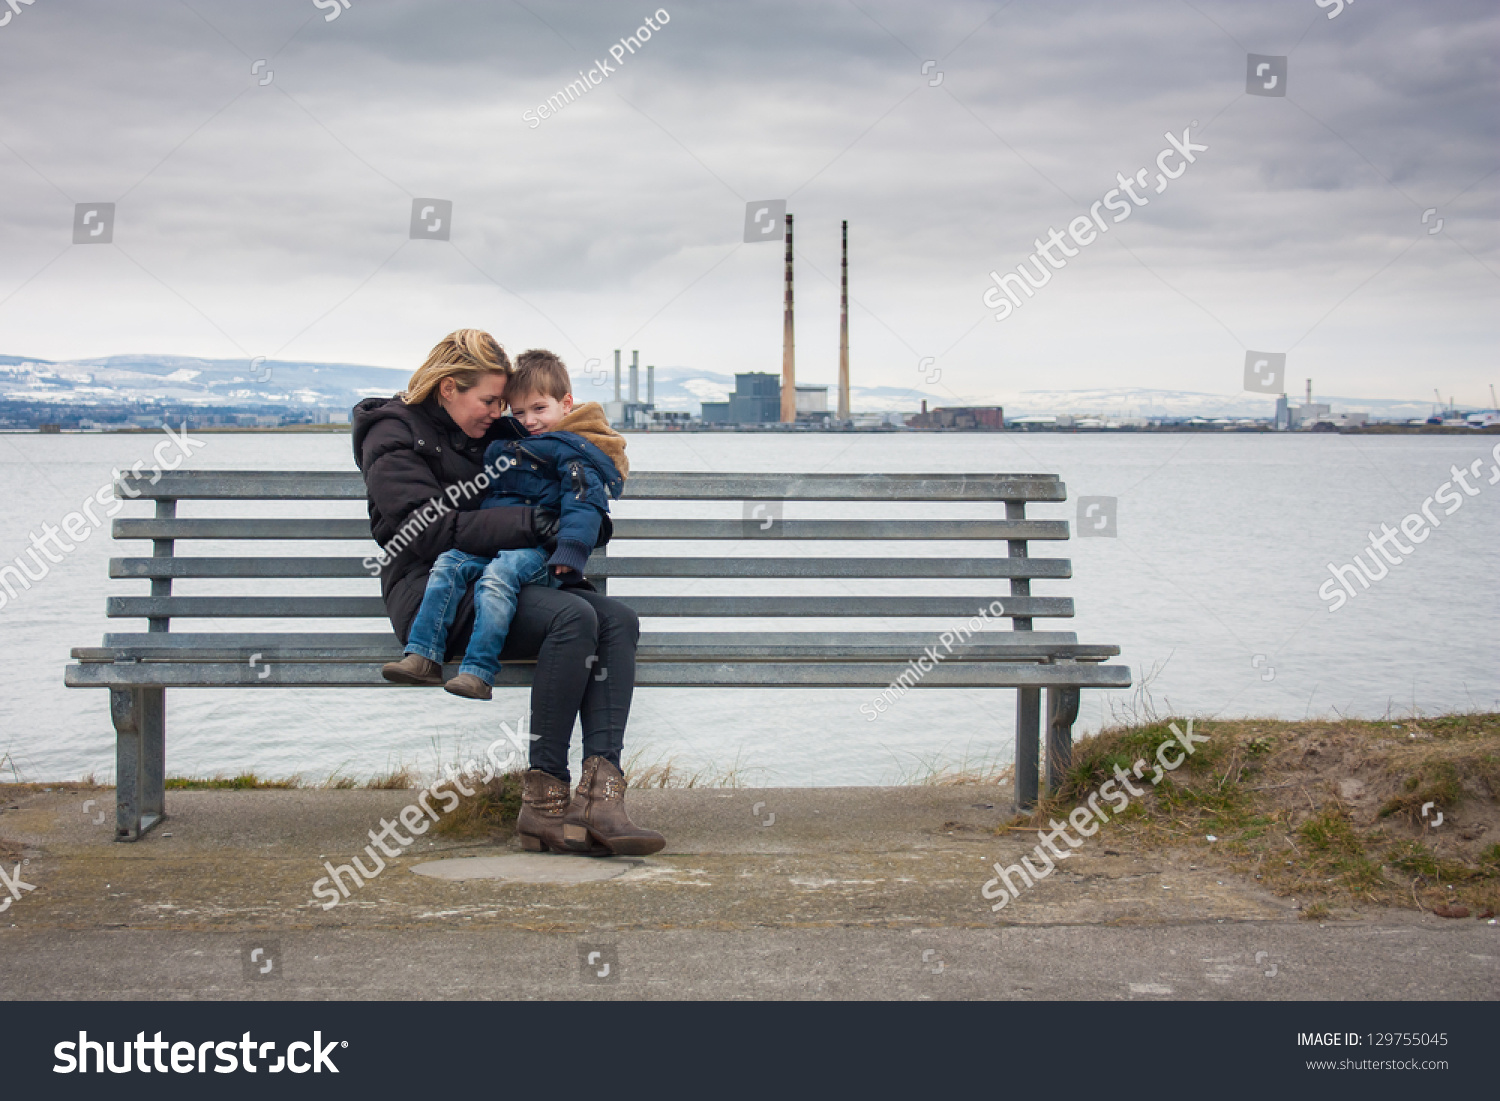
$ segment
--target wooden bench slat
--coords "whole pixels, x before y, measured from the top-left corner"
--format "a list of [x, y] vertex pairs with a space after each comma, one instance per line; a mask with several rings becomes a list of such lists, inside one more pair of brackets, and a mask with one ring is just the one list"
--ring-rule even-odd
[[[383, 654], [400, 645], [392, 631], [375, 632], [172, 632], [168, 633], [114, 632], [105, 634], [100, 648], [78, 647], [73, 652], [117, 650], [156, 652], [203, 648], [238, 652], [264, 649], [358, 651]], [[933, 643], [938, 635], [932, 632], [844, 631], [643, 631], [640, 645], [650, 645], [665, 653], [670, 650], [690, 652], [707, 645], [745, 647], [812, 644], [829, 648], [877, 649], [887, 644], [916, 650]], [[1020, 632], [993, 630], [973, 638], [1002, 645], [1060, 646], [1078, 643], [1075, 631], [1042, 631]]]
[[199, 648], [233, 652], [283, 649], [292, 650], [386, 653], [391, 645], [399, 648], [400, 644], [393, 632], [387, 629], [379, 632], [336, 631], [268, 632], [251, 631], [146, 633], [142, 632], [111, 632], [104, 634], [100, 648], [75, 648], [75, 656], [81, 650], [159, 651], [188, 650]]
[[[1072, 617], [1073, 599], [1061, 597], [916, 597], [659, 596], [624, 595], [618, 598], [642, 616], [723, 617], [925, 617], [974, 616], [993, 599], [1002, 600], [1006, 617]], [[387, 612], [379, 596], [277, 596], [273, 597], [233, 596], [204, 597], [108, 596], [105, 614], [111, 618], [384, 618]]]
[[[223, 649], [239, 649], [284, 646], [289, 649], [349, 649], [374, 648], [383, 653], [386, 646], [401, 645], [391, 631], [164, 631], [158, 635], [140, 631], [112, 631], [104, 636], [104, 649], [190, 649], [200, 646]], [[641, 631], [642, 643], [688, 649], [704, 645], [776, 645], [816, 640], [818, 645], [848, 647], [880, 645], [887, 638], [898, 646], [931, 646], [937, 631], [729, 631]], [[1080, 639], [1076, 631], [1024, 631], [993, 630], [975, 637], [1039, 645], [1067, 645]]]
[[112, 521], [112, 536], [117, 539], [284, 540], [362, 540], [374, 543], [368, 519], [308, 518], [304, 519], [268, 518], [260, 519], [218, 518], [157, 520], [119, 517]]
[[[639, 661], [724, 661], [811, 660], [823, 663], [882, 659], [903, 660], [921, 656], [929, 646], [951, 661], [1039, 661], [1053, 658], [1095, 661], [1118, 655], [1118, 646], [1077, 644], [1070, 633], [998, 631], [975, 637], [945, 653], [938, 638], [930, 632], [645, 632], [638, 647]], [[386, 661], [398, 658], [403, 649], [393, 634], [326, 636], [313, 635], [199, 634], [185, 636], [192, 644], [161, 645], [157, 640], [173, 638], [170, 634], [117, 636], [137, 640], [129, 643], [72, 649], [73, 658], [87, 662], [112, 662], [122, 660], [197, 662], [247, 661], [253, 655], [264, 661]], [[318, 642], [325, 638], [345, 641]]]
[[361, 563], [361, 558], [322, 556], [275, 557], [158, 557], [110, 558], [109, 577], [115, 579], [152, 578], [221, 578], [308, 579], [365, 577], [374, 581], [374, 576]]
[[738, 539], [819, 540], [1068, 540], [1070, 522], [1063, 520], [934, 519], [924, 520], [850, 519], [782, 519], [767, 531], [760, 531], [754, 521], [721, 519], [641, 518], [613, 518], [614, 539]]
[[[895, 501], [1065, 501], [1067, 487], [1053, 474], [833, 474], [682, 472], [641, 472], [630, 477], [628, 497], [643, 500], [806, 500]], [[365, 500], [363, 477], [356, 471], [183, 471], [164, 472], [154, 486], [147, 479], [115, 484], [117, 496], [150, 500]]]
[[[985, 557], [839, 558], [814, 556], [778, 558], [762, 557], [607, 556], [595, 554], [586, 565], [587, 576], [598, 578], [712, 578], [716, 579], [877, 578], [1040, 578], [1065, 579], [1072, 576], [1069, 559]], [[324, 556], [276, 557], [225, 556], [221, 557], [150, 557], [112, 558], [109, 563], [110, 578], [265, 578], [298, 579], [373, 577], [360, 558]]]
[[[269, 665], [269, 675], [262, 677], [265, 667], [252, 667], [243, 663], [108, 663], [69, 665], [64, 672], [67, 687], [126, 687], [130, 686], [275, 688], [294, 687], [400, 687], [383, 680], [378, 663], [294, 663]], [[906, 663], [647, 662], [638, 667], [636, 685], [650, 687], [887, 687], [907, 670]], [[999, 662], [944, 663], [935, 667], [915, 686], [926, 688], [1078, 687], [1121, 688], [1130, 686], [1128, 667], [1077, 663], [1048, 665]], [[503, 666], [495, 683], [502, 688], [530, 685], [532, 664], [513, 663]]]
[[131, 617], [168, 618], [386, 618], [386, 610], [380, 596], [351, 596], [345, 597], [315, 596], [207, 597], [111, 596], [106, 598], [106, 615], [111, 618]]
[[631, 479], [627, 493], [634, 499], [823, 500], [858, 500], [886, 502], [975, 500], [980, 501], [1066, 501], [1066, 487], [1055, 475], [963, 474], [832, 474], [681, 472], [644, 472]]
[[[773, 537], [782, 540], [1068, 540], [1070, 522], [1062, 520], [951, 520], [784, 519], [769, 533], [747, 530], [748, 521], [732, 519], [640, 518], [613, 518], [614, 539], [717, 540]], [[120, 517], [111, 524], [114, 539], [167, 540], [357, 540], [374, 543], [366, 519], [144, 519]]]

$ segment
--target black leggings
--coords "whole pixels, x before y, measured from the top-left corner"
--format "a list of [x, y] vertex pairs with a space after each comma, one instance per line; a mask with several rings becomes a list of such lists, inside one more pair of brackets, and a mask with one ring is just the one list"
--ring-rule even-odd
[[530, 765], [568, 783], [568, 750], [575, 717], [581, 719], [583, 756], [602, 756], [618, 768], [635, 683], [635, 660], [639, 634], [639, 616], [625, 604], [585, 589], [552, 589], [540, 586], [521, 587], [517, 610], [500, 661], [537, 659], [531, 695], [531, 733], [539, 738], [530, 745]]

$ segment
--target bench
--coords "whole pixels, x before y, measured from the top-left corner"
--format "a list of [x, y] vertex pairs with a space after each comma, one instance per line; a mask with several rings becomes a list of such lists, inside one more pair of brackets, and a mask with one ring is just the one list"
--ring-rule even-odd
[[[916, 687], [1016, 689], [1015, 797], [1018, 807], [1032, 807], [1038, 796], [1042, 689], [1046, 690], [1047, 784], [1054, 790], [1068, 765], [1082, 688], [1129, 688], [1129, 668], [1103, 664], [1119, 647], [1079, 644], [1075, 633], [1033, 630], [1034, 619], [1073, 616], [1070, 597], [1031, 595], [1031, 581], [1070, 578], [1069, 560], [1029, 557], [1030, 542], [1067, 540], [1068, 521], [1026, 518], [1027, 503], [1066, 501], [1066, 486], [1053, 475], [673, 473], [639, 472], [616, 510], [613, 543], [590, 558], [587, 574], [602, 591], [615, 579], [673, 579], [684, 592], [655, 595], [615, 594], [643, 617], [709, 617], [723, 630], [642, 631], [636, 683], [644, 687], [887, 688], [938, 640], [939, 630], [891, 630], [883, 621], [913, 617], [967, 620], [998, 599], [1012, 629], [977, 632], [917, 682]], [[64, 678], [68, 688], [107, 688], [117, 740], [117, 840], [134, 841], [164, 818], [166, 692], [169, 688], [395, 687], [381, 678], [380, 665], [402, 654], [363, 557], [376, 551], [366, 519], [287, 516], [293, 502], [364, 501], [365, 488], [358, 472], [176, 471], [131, 487], [155, 506], [154, 518], [115, 518], [112, 533], [118, 540], [150, 540], [151, 556], [111, 558], [110, 578], [149, 580], [150, 594], [108, 596], [107, 617], [147, 620], [145, 633], [106, 633], [101, 646], [75, 648]], [[358, 542], [360, 556], [181, 556], [178, 541]], [[195, 633], [171, 629], [174, 621], [206, 618], [303, 619], [315, 622], [308, 632]], [[976, 595], [861, 595], [846, 583], [866, 579], [950, 579], [967, 583]], [[282, 516], [234, 518], [179, 518], [178, 502], [275, 502]], [[792, 595], [709, 595], [700, 591], [709, 579], [777, 579]], [[289, 581], [366, 578], [373, 595], [305, 595], [287, 592]], [[173, 595], [174, 580], [243, 579], [254, 595]], [[837, 619], [841, 629], [746, 630], [743, 620], [785, 617]], [[777, 555], [704, 555], [718, 540], [789, 542]], [[317, 620], [366, 618], [380, 622], [376, 632], [317, 631]], [[896, 552], [847, 558], [838, 541], [893, 541]], [[946, 556], [906, 557], [900, 551], [936, 541], [963, 541], [962, 552], [938, 547]], [[503, 667], [496, 686], [528, 686], [533, 667], [523, 664]], [[617, 553], [647, 539], [651, 554]], [[1005, 555], [986, 554], [985, 542], [1004, 541]], [[968, 519], [935, 516], [967, 509]], [[997, 579], [1008, 581], [1008, 592], [993, 593]]]

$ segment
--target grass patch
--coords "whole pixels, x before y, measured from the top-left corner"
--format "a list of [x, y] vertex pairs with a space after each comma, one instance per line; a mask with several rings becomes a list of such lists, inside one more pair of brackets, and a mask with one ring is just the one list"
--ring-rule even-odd
[[[365, 783], [364, 788], [372, 790], [409, 790], [422, 786], [420, 778], [412, 766], [403, 765], [390, 772], [374, 777]], [[333, 786], [338, 787], [345, 778], [340, 778]]]
[[263, 778], [251, 771], [232, 776], [218, 774], [208, 777], [169, 776], [164, 782], [166, 790], [410, 790], [422, 786], [421, 779], [413, 765], [402, 765], [389, 772], [376, 775], [363, 782], [352, 777], [335, 772], [321, 783], [308, 783], [299, 775], [282, 778]]
[[[1466, 714], [1403, 721], [1284, 722], [1261, 720], [1195, 722], [1194, 732], [1210, 739], [1154, 785], [1158, 746], [1175, 739], [1171, 720], [1151, 714], [1142, 722], [1111, 727], [1077, 742], [1062, 790], [1040, 801], [1035, 814], [1016, 822], [1041, 825], [1083, 804], [1108, 780], [1121, 790], [1121, 773], [1144, 792], [1106, 826], [1112, 845], [1142, 850], [1188, 845], [1279, 893], [1305, 902], [1304, 911], [1327, 916], [1332, 905], [1382, 904], [1424, 908], [1458, 902], [1483, 912], [1500, 902], [1500, 714]], [[1135, 763], [1146, 762], [1141, 779], [1135, 779]]]
[[[474, 793], [467, 796], [451, 783], [444, 788], [460, 801], [452, 810], [442, 812], [431, 828], [432, 833], [455, 839], [507, 836], [512, 832], [521, 804], [521, 772], [509, 772], [484, 781], [479, 774], [459, 774], [459, 781]], [[352, 790], [399, 791], [414, 790], [425, 786], [413, 766], [402, 765], [387, 773], [377, 775], [361, 783], [350, 777], [336, 772], [321, 784], [307, 784], [298, 776], [277, 780], [263, 779], [250, 772], [231, 777], [218, 776], [203, 778], [175, 777], [167, 779], [166, 788], [174, 790]], [[446, 796], [439, 795], [435, 806], [446, 805]]]
[[432, 833], [452, 839], [491, 837], [508, 837], [513, 831], [522, 803], [522, 772], [516, 771], [496, 775], [486, 782], [475, 776], [460, 777], [460, 781], [475, 794], [466, 796], [452, 784], [447, 785], [461, 801], [454, 809], [441, 814], [432, 827]]
[[260, 778], [252, 771], [232, 777], [218, 775], [211, 777], [167, 777], [164, 782], [166, 790], [249, 790], [296, 789], [304, 786], [298, 777], [277, 780]]

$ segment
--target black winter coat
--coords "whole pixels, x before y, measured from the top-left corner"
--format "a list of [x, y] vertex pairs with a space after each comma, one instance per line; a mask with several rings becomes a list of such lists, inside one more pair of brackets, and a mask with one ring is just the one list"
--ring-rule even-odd
[[[351, 419], [354, 458], [365, 479], [372, 536], [385, 549], [396, 540], [401, 548], [382, 565], [375, 557], [365, 560], [372, 569], [379, 563], [382, 597], [395, 632], [404, 645], [423, 596], [429, 570], [439, 555], [452, 548], [488, 558], [503, 550], [539, 545], [532, 508], [520, 506], [478, 509], [485, 490], [449, 494], [449, 488], [470, 485], [482, 469], [485, 450], [493, 441], [525, 438], [527, 430], [511, 417], [500, 418], [483, 438], [468, 438], [435, 400], [411, 407], [397, 398], [369, 398], [355, 405]], [[473, 624], [472, 591], [465, 595], [449, 637], [449, 655], [462, 653]]]

